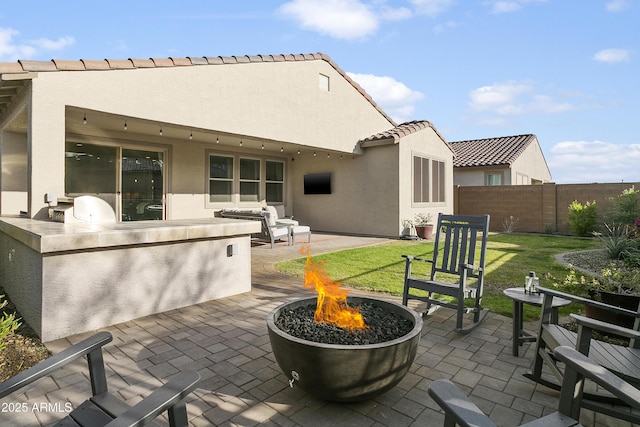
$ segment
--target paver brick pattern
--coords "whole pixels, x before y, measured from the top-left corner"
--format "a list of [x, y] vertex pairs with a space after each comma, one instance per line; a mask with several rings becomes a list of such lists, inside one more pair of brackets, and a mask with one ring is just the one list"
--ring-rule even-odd
[[[271, 351], [266, 325], [267, 313], [282, 303], [308, 294], [301, 281], [275, 272], [270, 264], [282, 259], [299, 256], [299, 248], [278, 244], [273, 250], [263, 247], [252, 248], [252, 292], [179, 309], [109, 327], [115, 339], [104, 349], [109, 388], [130, 404], [134, 404], [182, 369], [197, 370], [203, 379], [188, 399], [189, 420], [193, 426], [406, 426], [440, 426], [443, 422], [443, 414], [427, 393], [428, 385], [435, 379], [449, 378], [458, 384], [482, 410], [491, 415], [498, 425], [514, 426], [554, 411], [557, 404], [557, 393], [536, 385], [521, 375], [528, 370], [532, 351], [531, 344], [525, 344], [520, 357], [511, 356], [511, 318], [491, 314], [473, 333], [462, 335], [453, 332], [455, 322], [453, 310], [440, 309], [426, 319], [415, 361], [406, 377], [392, 390], [371, 400], [353, 403], [327, 402], [314, 397], [297, 387], [290, 388], [287, 377], [280, 370]], [[78, 405], [90, 392], [86, 363], [75, 363], [15, 395], [0, 401], [33, 403], [45, 402]], [[47, 426], [65, 414], [33, 411], [25, 413], [0, 413], [0, 426]], [[379, 243], [381, 239], [315, 235], [311, 253], [366, 244]], [[89, 335], [83, 334], [47, 344], [55, 353]], [[605, 419], [596, 425], [629, 425]], [[585, 425], [593, 425], [593, 414], [585, 413]], [[394, 297], [383, 295], [379, 297], [399, 301]]]

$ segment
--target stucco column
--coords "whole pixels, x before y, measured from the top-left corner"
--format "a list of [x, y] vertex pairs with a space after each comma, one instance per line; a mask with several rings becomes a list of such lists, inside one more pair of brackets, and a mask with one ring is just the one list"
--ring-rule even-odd
[[65, 108], [63, 104], [56, 103], [55, 99], [47, 99], [39, 93], [37, 79], [34, 79], [28, 110], [28, 136], [27, 140], [28, 148], [28, 192], [29, 214], [31, 218], [44, 219], [48, 216], [48, 206], [44, 201], [44, 195], [52, 192], [55, 198], [64, 196], [65, 176]]

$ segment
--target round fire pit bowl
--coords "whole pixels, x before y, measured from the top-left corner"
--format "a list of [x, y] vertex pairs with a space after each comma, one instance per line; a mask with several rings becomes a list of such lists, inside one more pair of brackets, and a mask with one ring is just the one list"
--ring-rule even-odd
[[414, 325], [409, 333], [392, 340], [375, 344], [354, 345], [328, 344], [297, 338], [283, 331], [276, 325], [276, 321], [283, 311], [316, 304], [317, 297], [302, 298], [276, 307], [267, 317], [267, 324], [270, 341], [275, 358], [282, 371], [289, 378], [291, 387], [300, 387], [309, 393], [326, 400], [344, 402], [362, 401], [372, 398], [391, 389], [405, 376], [414, 360], [417, 350], [423, 323], [422, 318], [412, 310], [400, 304], [366, 297], [349, 296], [346, 302], [353, 307], [367, 302], [409, 320]]

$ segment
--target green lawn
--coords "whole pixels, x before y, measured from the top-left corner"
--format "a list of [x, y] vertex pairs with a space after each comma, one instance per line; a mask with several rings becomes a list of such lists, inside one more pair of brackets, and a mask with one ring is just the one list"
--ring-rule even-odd
[[[560, 236], [508, 233], [492, 233], [488, 239], [484, 297], [483, 304], [494, 312], [510, 316], [512, 311], [512, 301], [503, 295], [502, 289], [523, 285], [525, 277], [529, 271], [535, 271], [540, 278], [540, 286], [551, 286], [553, 279], [544, 278], [551, 276], [560, 282], [566, 275], [568, 269], [555, 261], [554, 256], [558, 253], [598, 248], [598, 243], [595, 239]], [[313, 257], [314, 261], [323, 263], [327, 272], [332, 279], [354, 288], [386, 292], [400, 295], [402, 291], [405, 262], [402, 254], [431, 258], [433, 250], [433, 242], [397, 241], [375, 246], [340, 251]], [[291, 261], [283, 262], [276, 265], [276, 270], [302, 278], [306, 259], [301, 258]], [[525, 320], [533, 320], [539, 316], [539, 308], [525, 305]], [[413, 274], [420, 274], [420, 266], [426, 273], [427, 263], [417, 263]], [[577, 309], [570, 306], [565, 312]]]

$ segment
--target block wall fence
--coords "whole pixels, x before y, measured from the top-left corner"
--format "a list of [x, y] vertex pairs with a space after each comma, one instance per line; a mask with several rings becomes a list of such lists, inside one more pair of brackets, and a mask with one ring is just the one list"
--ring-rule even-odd
[[540, 185], [486, 186], [455, 186], [454, 191], [454, 214], [469, 215], [491, 214], [490, 231], [504, 231], [504, 222], [511, 217], [518, 221], [516, 231], [523, 232], [545, 233], [550, 231], [568, 235], [573, 234], [567, 220], [569, 205], [575, 200], [582, 203], [596, 201], [598, 217], [598, 223], [603, 225], [603, 216], [607, 211], [610, 205], [610, 198], [617, 196], [624, 190], [633, 186], [636, 190], [640, 189], [640, 183], [636, 182], [625, 183], [563, 184], [547, 183]]

